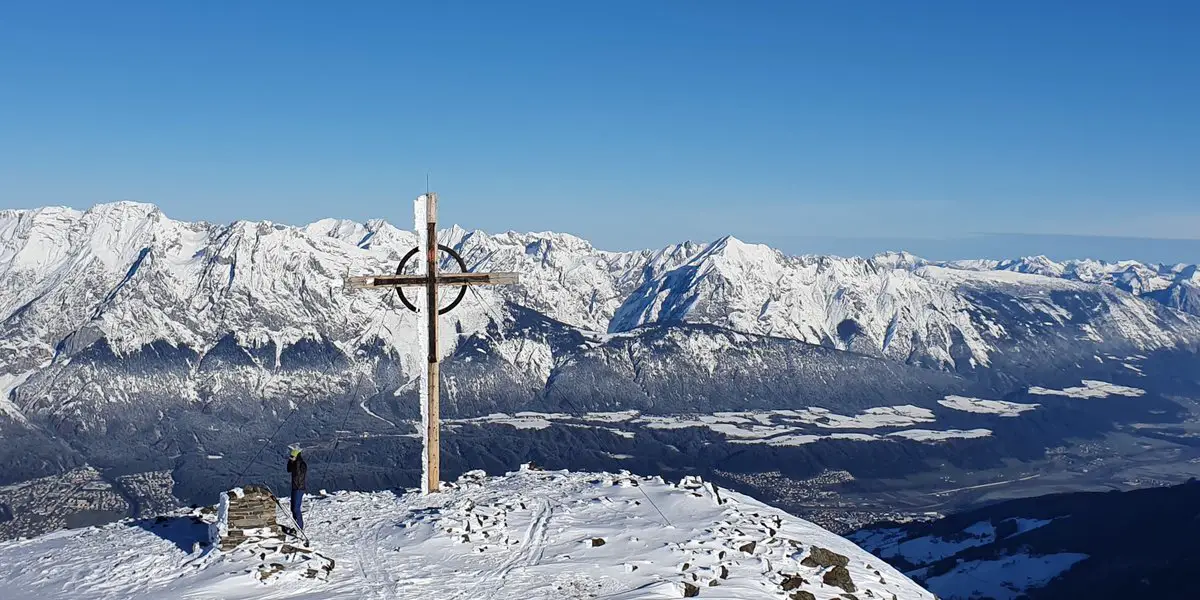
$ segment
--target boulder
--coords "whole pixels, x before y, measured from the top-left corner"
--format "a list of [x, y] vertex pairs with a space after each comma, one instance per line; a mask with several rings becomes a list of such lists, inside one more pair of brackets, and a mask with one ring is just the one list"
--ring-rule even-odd
[[808, 556], [802, 561], [802, 565], [810, 567], [819, 567], [823, 568], [830, 567], [847, 567], [849, 560], [847, 557], [817, 546], [813, 546]]
[[799, 575], [786, 575], [784, 579], [781, 583], [781, 586], [784, 591], [790, 591], [799, 588], [801, 585], [809, 583]]
[[826, 572], [823, 577], [823, 582], [828, 585], [840, 588], [847, 592], [853, 592], [857, 589], [851, 578], [849, 571], [843, 566], [838, 565]]

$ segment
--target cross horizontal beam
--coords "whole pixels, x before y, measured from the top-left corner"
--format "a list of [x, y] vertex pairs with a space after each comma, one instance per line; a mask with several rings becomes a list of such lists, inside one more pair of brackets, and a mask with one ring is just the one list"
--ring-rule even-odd
[[[440, 285], [505, 285], [518, 283], [519, 277], [518, 273], [498, 272], [496, 273], [462, 273], [438, 274], [435, 281]], [[429, 282], [429, 278], [423, 275], [377, 275], [375, 276], [355, 276], [347, 278], [347, 285], [351, 288], [360, 289], [369, 288], [426, 286]]]

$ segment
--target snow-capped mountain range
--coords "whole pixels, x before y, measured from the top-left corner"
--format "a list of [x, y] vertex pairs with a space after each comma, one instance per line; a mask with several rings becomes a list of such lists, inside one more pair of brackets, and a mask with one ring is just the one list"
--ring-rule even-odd
[[[548, 318], [585, 332], [617, 334], [648, 325], [701, 323], [757, 335], [780, 337], [957, 371], [987, 365], [1008, 340], [1044, 325], [1063, 329], [1080, 320], [1064, 297], [1091, 296], [1098, 314], [1079, 330], [1113, 344], [1126, 344], [1143, 352], [1194, 341], [1200, 309], [1195, 300], [1200, 281], [1196, 265], [1145, 265], [1134, 262], [1071, 261], [1059, 264], [1040, 257], [1009, 261], [961, 261], [935, 264], [904, 253], [862, 258], [785, 255], [776, 250], [727, 237], [708, 244], [686, 243], [652, 251], [606, 253], [571, 235], [548, 233], [490, 235], [456, 228], [441, 232], [440, 241], [459, 250], [472, 270], [508, 270], [522, 273], [519, 287], [485, 289], [448, 317], [446, 352], [453, 352], [461, 335], [481, 332], [506, 301], [537, 311]], [[259, 349], [272, 344], [276, 355], [303, 340], [332, 340], [349, 356], [358, 347], [382, 342], [411, 366], [416, 357], [411, 333], [416, 316], [383, 301], [383, 292], [348, 294], [341, 285], [346, 274], [388, 273], [415, 242], [414, 234], [378, 220], [365, 223], [325, 220], [301, 227], [241, 221], [225, 225], [173, 221], [152, 205], [120, 202], [81, 211], [64, 208], [0, 211], [0, 314], [4, 315], [3, 374], [11, 382], [67, 359], [102, 338], [116, 355], [128, 355], [156, 342], [189, 347], [203, 356], [229, 334], [242, 347]], [[508, 358], [548, 375], [554, 359], [537, 349], [501, 343]], [[1004, 322], [978, 298], [993, 293], [1019, 299], [1028, 318]]]
[[[935, 263], [902, 253], [863, 258], [792, 256], [730, 237], [636, 252], [602, 252], [580, 238], [560, 233], [490, 234], [453, 227], [438, 234], [440, 242], [458, 250], [471, 270], [520, 272], [520, 285], [472, 290], [457, 309], [443, 317], [443, 409], [449, 419], [531, 411], [572, 413], [635, 410], [648, 414], [794, 409], [815, 405], [848, 416], [873, 408], [909, 405], [940, 411], [947, 395], [964, 394], [990, 401], [1028, 385], [1077, 386], [1081, 378], [1058, 380], [1067, 369], [1108, 381], [1097, 369], [1140, 369], [1126, 358], [1195, 351], [1200, 338], [1196, 266], [1032, 260]], [[231, 423], [263, 438], [299, 409], [307, 421], [294, 427], [316, 437], [343, 430], [363, 431], [350, 416], [403, 435], [411, 432], [400, 423], [417, 415], [415, 380], [422, 358], [415, 338], [420, 316], [406, 310], [391, 292], [346, 290], [347, 275], [392, 272], [417, 237], [384, 221], [357, 222], [325, 220], [298, 227], [263, 222], [191, 223], [172, 220], [154, 205], [118, 202], [83, 211], [66, 208], [0, 211], [0, 431], [15, 441], [0, 450], [12, 478], [56, 472], [69, 466], [72, 451], [94, 464], [168, 463], [180, 456], [227, 453], [230, 442], [210, 439]]]

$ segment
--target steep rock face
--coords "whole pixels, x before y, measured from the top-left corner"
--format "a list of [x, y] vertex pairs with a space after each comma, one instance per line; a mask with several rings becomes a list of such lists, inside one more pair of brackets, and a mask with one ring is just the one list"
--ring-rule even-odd
[[515, 271], [523, 274], [520, 288], [498, 290], [506, 299], [540, 312], [568, 325], [591, 331], [604, 331], [625, 298], [642, 283], [685, 262], [702, 247], [692, 243], [679, 244], [659, 250], [621, 253], [595, 250], [587, 241], [570, 235], [551, 233], [529, 234], [508, 233], [490, 236], [479, 231], [468, 233], [456, 228], [448, 232], [443, 242], [458, 248], [470, 270], [498, 270]]
[[1178, 273], [1167, 288], [1149, 291], [1145, 295], [1169, 307], [1194, 315], [1200, 315], [1200, 269], [1195, 265], [1189, 265]]

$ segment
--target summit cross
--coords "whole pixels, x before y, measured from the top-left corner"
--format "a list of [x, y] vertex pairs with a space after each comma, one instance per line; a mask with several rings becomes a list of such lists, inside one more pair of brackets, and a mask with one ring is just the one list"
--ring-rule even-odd
[[[440, 434], [438, 316], [449, 312], [462, 300], [468, 286], [517, 284], [519, 280], [518, 274], [505, 272], [486, 273], [468, 272], [464, 261], [452, 248], [437, 243], [437, 194], [428, 193], [417, 198], [414, 203], [415, 227], [418, 237], [418, 246], [409, 251], [400, 262], [394, 275], [370, 275], [349, 277], [346, 284], [353, 289], [388, 288], [395, 290], [406, 307], [415, 312], [424, 312], [427, 318], [427, 326], [418, 337], [426, 349], [427, 367], [422, 374], [421, 390], [423, 426], [423, 475], [422, 488], [424, 493], [438, 492], [440, 487]], [[459, 273], [439, 273], [438, 250], [449, 255], [461, 269]], [[458, 286], [458, 293], [454, 300], [444, 308], [439, 306], [439, 286]], [[417, 261], [417, 274], [403, 274], [405, 264], [421, 249], [425, 250], [423, 260]], [[403, 287], [424, 287], [424, 302], [418, 295], [416, 304], [403, 294]]]

